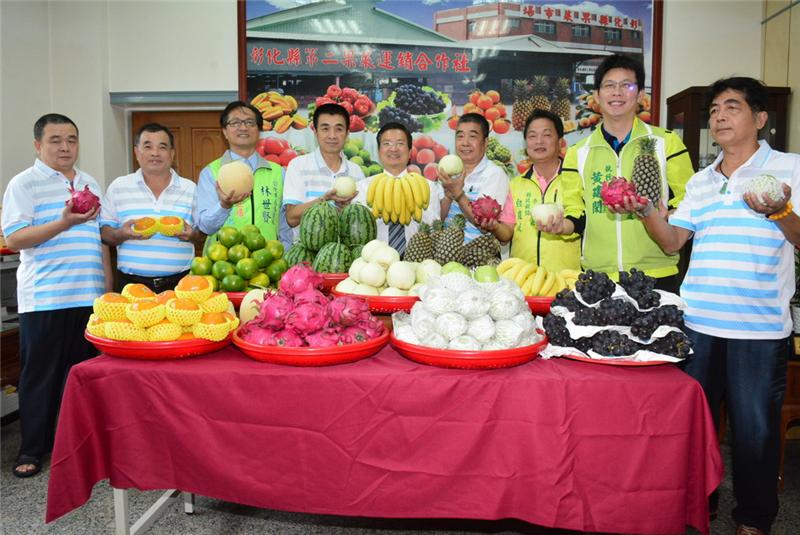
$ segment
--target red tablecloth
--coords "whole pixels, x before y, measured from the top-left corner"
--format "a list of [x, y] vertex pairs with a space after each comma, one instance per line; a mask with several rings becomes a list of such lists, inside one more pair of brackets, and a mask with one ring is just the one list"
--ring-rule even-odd
[[250, 506], [326, 514], [384, 517], [516, 518], [540, 525], [576, 530], [647, 533], [682, 532], [687, 524], [708, 532], [706, 497], [721, 481], [722, 465], [715, 431], [700, 385], [672, 365], [641, 368], [622, 368], [554, 359], [503, 370], [465, 371], [427, 367], [408, 361], [388, 347], [374, 357], [356, 363], [322, 368], [294, 368], [252, 361], [233, 348], [203, 356], [174, 361], [138, 361], [101, 356], [74, 367], [67, 382], [52, 461], [46, 520], [51, 521], [87, 502], [94, 484], [107, 477], [114, 487], [148, 490], [173, 488]]

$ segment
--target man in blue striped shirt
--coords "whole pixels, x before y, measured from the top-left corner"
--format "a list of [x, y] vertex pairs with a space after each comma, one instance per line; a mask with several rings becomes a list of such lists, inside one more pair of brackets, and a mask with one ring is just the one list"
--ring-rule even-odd
[[3, 197], [2, 227], [9, 248], [20, 251], [20, 264], [17, 275], [21, 373], [18, 387], [21, 440], [19, 455], [12, 471], [18, 477], [32, 477], [40, 471], [43, 457], [52, 447], [56, 422], [63, 386], [71, 366], [96, 355], [94, 347], [84, 339], [83, 333], [92, 310], [92, 303], [106, 288], [107, 256], [101, 243], [97, 217], [100, 208], [95, 207], [84, 213], [73, 213], [70, 189], [82, 190], [87, 186], [98, 197], [103, 194], [96, 180], [75, 167], [79, 149], [78, 128], [72, 120], [60, 114], [46, 114], [34, 124], [34, 147], [38, 156], [33, 166], [12, 178]]
[[[800, 205], [800, 156], [772, 150], [766, 142], [758, 140], [758, 131], [767, 123], [767, 94], [763, 84], [751, 78], [738, 77], [717, 81], [710, 90], [709, 128], [714, 139], [722, 149], [715, 162], [689, 179], [685, 197], [667, 223], [665, 211], [628, 201], [626, 207], [639, 213], [649, 233], [666, 252], [677, 252], [688, 239], [693, 238], [693, 247], [681, 294], [686, 302], [685, 321], [694, 349], [685, 370], [702, 384], [717, 424], [721, 401], [726, 398], [732, 432], [733, 482], [737, 506], [733, 512], [738, 534], [755, 535], [768, 533], [778, 510], [777, 485], [780, 443], [780, 415], [786, 381], [786, 364], [791, 326], [788, 303], [795, 290], [794, 247], [800, 244], [800, 217], [793, 205]], [[754, 178], [770, 174], [782, 183], [782, 195], [756, 194], [747, 187]]]
[[[135, 173], [116, 178], [109, 187], [102, 208], [100, 217], [101, 233], [104, 243], [117, 247], [117, 289], [129, 283], [141, 283], [158, 292], [174, 288], [182, 277], [188, 273], [195, 249], [193, 241], [201, 238], [200, 232], [194, 229], [193, 216], [196, 185], [193, 181], [179, 176], [172, 167], [174, 155], [174, 135], [164, 126], [154, 122], [141, 127], [134, 139], [134, 152], [140, 167]], [[172, 237], [159, 233], [145, 237], [133, 230], [134, 220], [144, 217], [158, 218], [163, 216], [180, 217], [183, 221], [183, 229]]]

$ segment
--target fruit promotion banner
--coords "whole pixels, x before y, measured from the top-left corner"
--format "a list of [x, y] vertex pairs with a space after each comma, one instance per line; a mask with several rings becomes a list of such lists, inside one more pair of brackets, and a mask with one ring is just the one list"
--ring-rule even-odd
[[522, 131], [526, 117], [537, 108], [547, 109], [562, 117], [568, 145], [588, 135], [600, 121], [599, 107], [592, 94], [595, 69], [605, 55], [621, 52], [642, 59], [647, 75], [645, 96], [640, 103], [639, 118], [650, 123], [653, 113], [650, 95], [653, 74], [652, 47], [656, 5], [653, 1], [629, 0], [602, 3], [568, 0], [558, 3], [529, 1], [492, 3], [484, 1], [333, 0], [301, 2], [282, 0], [247, 0], [243, 24], [247, 36], [241, 52], [246, 56], [246, 82], [239, 92], [263, 113], [264, 131], [258, 149], [263, 156], [284, 166], [295, 156], [317, 148], [310, 122], [315, 106], [336, 101], [350, 112], [350, 137], [344, 151], [369, 176], [380, 172], [375, 134], [387, 122], [400, 122], [408, 127], [414, 138], [410, 164], [431, 180], [435, 177], [437, 161], [454, 150], [454, 131], [459, 115], [476, 112], [485, 116], [492, 128], [486, 154], [513, 176], [527, 168]]

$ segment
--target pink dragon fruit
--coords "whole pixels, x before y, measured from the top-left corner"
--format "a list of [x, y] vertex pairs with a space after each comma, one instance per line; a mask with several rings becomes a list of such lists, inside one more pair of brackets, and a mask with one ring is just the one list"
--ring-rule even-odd
[[289, 297], [279, 292], [266, 294], [260, 306], [259, 313], [253, 321], [258, 325], [265, 328], [270, 328], [278, 330], [283, 328], [286, 321], [289, 315], [295, 308], [294, 301]]
[[308, 288], [294, 295], [294, 302], [296, 306], [305, 303], [315, 303], [324, 306], [328, 306], [329, 298], [320, 291], [313, 288]]
[[302, 337], [290, 329], [286, 328], [276, 333], [275, 336], [276, 346], [293, 347], [301, 347], [305, 345], [305, 343]]
[[330, 347], [340, 345], [341, 342], [339, 333], [335, 329], [327, 328], [318, 331], [314, 333], [305, 335], [305, 342], [311, 347]]
[[363, 342], [368, 340], [368, 336], [364, 329], [360, 327], [354, 326], [349, 326], [342, 330], [340, 337], [341, 341], [346, 344], [358, 343]]
[[602, 184], [600, 193], [603, 203], [607, 206], [621, 206], [625, 197], [633, 196], [638, 203], [645, 204], [649, 201], [645, 198], [637, 195], [636, 185], [631, 181], [629, 181], [623, 177], [614, 177], [616, 178]]
[[294, 296], [302, 292], [307, 289], [321, 289], [323, 281], [321, 276], [310, 267], [308, 263], [302, 263], [291, 267], [280, 277], [279, 287], [283, 292], [289, 296]]
[[502, 209], [501, 205], [493, 198], [486, 195], [484, 195], [479, 199], [470, 203], [470, 204], [474, 217], [479, 224], [485, 224], [491, 221], [496, 221], [500, 216]]
[[328, 308], [332, 321], [340, 325], [345, 326], [354, 325], [360, 319], [367, 319], [370, 317], [368, 303], [362, 298], [347, 296], [337, 296], [328, 304]]
[[279, 331], [274, 329], [261, 327], [253, 322], [249, 322], [244, 325], [240, 331], [241, 338], [249, 342], [260, 345], [271, 346], [277, 345], [276, 335]]
[[377, 338], [384, 334], [386, 329], [384, 324], [381, 320], [371, 317], [372, 318], [359, 320], [355, 325], [357, 327], [363, 329], [368, 339], [372, 339]]
[[291, 328], [297, 333], [303, 336], [313, 333], [326, 327], [329, 322], [327, 311], [327, 307], [314, 303], [304, 303], [296, 306], [294, 310], [289, 314], [286, 320], [286, 327]]
[[[72, 203], [71, 212], [83, 214], [100, 207], [100, 198], [90, 190], [88, 185], [85, 186], [83, 190], [76, 190], [71, 183], [69, 189], [71, 195], [70, 200]], [[69, 200], [65, 203], [68, 204]]]

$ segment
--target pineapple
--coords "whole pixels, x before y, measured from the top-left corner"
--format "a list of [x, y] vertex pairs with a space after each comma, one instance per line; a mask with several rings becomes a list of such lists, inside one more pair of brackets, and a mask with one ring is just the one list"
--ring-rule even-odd
[[639, 139], [639, 154], [635, 157], [632, 175], [632, 181], [636, 186], [638, 194], [647, 198], [657, 205], [661, 198], [662, 184], [660, 165], [655, 155], [655, 149], [656, 139], [650, 136]]
[[559, 78], [555, 86], [556, 99], [552, 105], [552, 111], [561, 118], [566, 121], [571, 118], [570, 87], [570, 80], [567, 78]]
[[420, 223], [418, 232], [411, 237], [408, 243], [405, 251], [404, 260], [414, 262], [420, 262], [426, 259], [433, 258], [433, 244], [430, 232], [430, 226], [425, 223]]
[[525, 122], [527, 118], [533, 110], [530, 100], [530, 93], [527, 80], [524, 79], [514, 80], [512, 89], [514, 100], [512, 106], [512, 125], [515, 130], [521, 131], [524, 127]]
[[443, 265], [451, 261], [458, 261], [461, 256], [461, 249], [463, 248], [465, 219], [464, 214], [458, 214], [454, 216], [450, 225], [439, 233], [434, 250], [434, 260]]
[[433, 251], [437, 251], [438, 241], [440, 236], [443, 230], [444, 226], [442, 220], [435, 220], [431, 226], [431, 230], [430, 234], [432, 243]]
[[464, 246], [461, 257], [459, 261], [466, 266], [472, 269], [482, 265], [494, 263], [499, 258], [500, 250], [500, 243], [492, 234], [483, 234]]
[[533, 77], [533, 95], [531, 99], [531, 112], [536, 109], [551, 110], [551, 104], [548, 98], [547, 94], [549, 90], [549, 82], [547, 76], [539, 75]]

